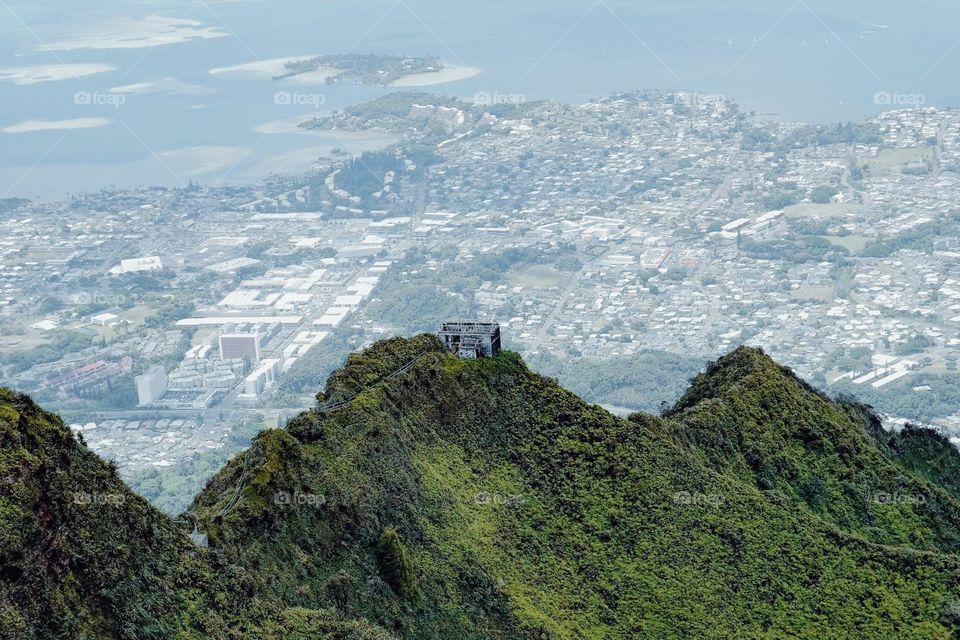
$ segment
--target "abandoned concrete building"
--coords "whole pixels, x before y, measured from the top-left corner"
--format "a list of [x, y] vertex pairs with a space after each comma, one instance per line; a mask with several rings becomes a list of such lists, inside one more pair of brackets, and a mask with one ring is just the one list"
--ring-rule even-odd
[[499, 324], [492, 322], [449, 322], [443, 324], [438, 334], [447, 350], [463, 358], [492, 357], [497, 355], [501, 349], [501, 337]]

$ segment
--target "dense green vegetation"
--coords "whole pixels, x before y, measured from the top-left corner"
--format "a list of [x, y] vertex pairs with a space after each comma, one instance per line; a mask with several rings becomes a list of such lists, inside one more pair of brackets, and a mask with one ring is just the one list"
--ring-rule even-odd
[[[382, 199], [385, 176], [389, 172], [399, 173], [403, 171], [404, 165], [403, 159], [391, 150], [386, 151], [363, 152], [360, 157], [351, 160], [344, 165], [335, 176], [335, 183], [336, 187], [344, 190], [353, 196], [361, 198], [360, 207], [387, 208], [387, 201]], [[344, 218], [355, 214], [343, 213]], [[390, 187], [396, 190], [396, 183]]]
[[827, 261], [840, 262], [850, 253], [845, 247], [835, 245], [825, 238], [814, 236], [801, 236], [793, 234], [788, 234], [779, 239], [766, 241], [758, 241], [748, 238], [743, 238], [740, 242], [740, 249], [746, 254], [754, 258], [772, 260], [776, 259], [794, 263]]
[[[0, 478], [0, 511], [0, 628], [18, 630], [10, 637], [333, 638], [588, 639], [665, 637], [952, 638], [960, 631], [960, 506], [957, 491], [960, 454], [941, 438], [918, 429], [886, 434], [868, 408], [849, 400], [831, 401], [756, 350], [742, 348], [711, 365], [661, 418], [640, 413], [621, 420], [530, 371], [515, 353], [464, 361], [444, 353], [435, 336], [388, 340], [350, 357], [317, 397], [319, 402], [350, 400], [332, 409], [319, 405], [280, 429], [260, 433], [246, 453], [233, 459], [199, 494], [180, 529], [129, 491], [54, 418], [9, 392], [0, 399]], [[71, 508], [66, 496], [77, 491], [119, 493], [124, 499], [113, 511]], [[185, 536], [194, 521], [209, 537], [210, 549], [193, 548]]]
[[798, 203], [801, 196], [797, 190], [793, 189], [781, 189], [763, 198], [762, 203], [763, 207], [767, 210], [772, 210], [783, 209]]
[[[954, 553], [960, 549], [960, 534], [950, 523], [960, 516], [960, 505], [940, 485], [933, 485], [903, 469], [872, 442], [865, 410], [851, 411], [848, 400], [833, 402], [788, 374], [757, 352], [744, 350], [722, 359], [692, 381], [692, 386], [668, 416], [685, 424], [684, 438], [701, 451], [715, 469], [723, 469], [762, 488], [804, 503], [824, 521], [866, 540], [882, 545], [900, 545], [932, 551]], [[896, 495], [909, 499], [909, 503], [895, 505], [897, 513], [890, 513], [883, 497]]]
[[58, 418], [44, 413], [27, 398], [2, 390], [0, 398], [0, 476], [5, 478], [0, 494], [0, 638], [103, 637], [163, 637], [162, 630], [198, 623], [197, 617], [205, 606], [209, 575], [174, 524], [124, 487], [113, 469], [77, 443]]
[[912, 335], [904, 342], [898, 345], [896, 349], [897, 355], [904, 356], [912, 355], [923, 352], [935, 344], [932, 339], [922, 334], [917, 333]]
[[375, 550], [379, 573], [398, 596], [402, 598], [417, 601], [422, 597], [417, 586], [417, 578], [408, 551], [402, 543], [399, 536], [395, 530], [387, 528], [382, 534]]
[[938, 220], [921, 225], [893, 237], [886, 237], [882, 240], [873, 240], [866, 245], [860, 254], [866, 257], [886, 258], [902, 248], [930, 253], [934, 250], [934, 241], [941, 237], [955, 237], [960, 235], [960, 212], [952, 211]]
[[250, 575], [245, 568], [225, 565], [218, 551], [205, 552], [191, 544], [183, 529], [132, 492], [119, 480], [115, 470], [77, 442], [59, 418], [41, 411], [28, 397], [0, 389], [0, 504], [0, 637], [4, 640], [46, 640], [50, 638], [136, 638], [190, 640], [213, 638], [285, 638], [385, 640], [390, 636], [360, 620], [344, 621], [333, 609], [289, 609], [268, 593], [256, 594], [249, 591]]
[[333, 114], [314, 118], [299, 125], [307, 129], [369, 128], [375, 124], [380, 128], [391, 131], [402, 132], [409, 127], [408, 117], [413, 106], [417, 104], [432, 104], [438, 106], [454, 106], [464, 108], [470, 106], [456, 98], [420, 92], [394, 92], [357, 105], [351, 105]]
[[379, 84], [385, 86], [398, 79], [411, 74], [440, 71], [444, 65], [438, 58], [431, 56], [419, 58], [390, 55], [350, 53], [346, 54], [329, 54], [291, 61], [285, 64], [286, 72], [273, 79], [280, 80], [326, 68], [336, 71], [327, 78], [327, 82], [345, 79], [351, 79], [363, 84]]
[[387, 116], [404, 117], [408, 116], [413, 105], [418, 104], [431, 104], [439, 106], [467, 106], [464, 102], [456, 98], [447, 96], [440, 96], [425, 92], [404, 91], [391, 93], [368, 102], [346, 107], [343, 112], [352, 116], [361, 117], [374, 117], [382, 114]]
[[[397, 91], [360, 104], [348, 106], [332, 114], [316, 117], [301, 124], [304, 129], [373, 129], [398, 133], [410, 133], [409, 116], [413, 105], [431, 105], [457, 108], [468, 115], [468, 120], [477, 120], [486, 112], [501, 118], [519, 118], [534, 111], [543, 103], [534, 101], [520, 103], [476, 104], [453, 97], [414, 91]], [[435, 155], [437, 143], [449, 137], [449, 131], [445, 125], [434, 123], [421, 130], [422, 139], [415, 143], [404, 143], [404, 153], [418, 165]]]
[[828, 185], [822, 185], [812, 189], [810, 196], [812, 202], [816, 204], [828, 204], [836, 194], [840, 192], [839, 187]]
[[783, 152], [798, 149], [836, 144], [879, 144], [882, 140], [878, 125], [874, 123], [856, 123], [848, 122], [829, 125], [804, 125], [796, 128], [782, 138], [776, 138], [760, 127], [754, 127], [744, 132], [741, 145], [745, 149], [756, 151]]
[[874, 437], [884, 450], [902, 466], [931, 482], [938, 484], [960, 498], [960, 459], [956, 454], [956, 449], [945, 436], [933, 431], [908, 424], [903, 430], [893, 433], [888, 433], [875, 425], [873, 431]]
[[24, 371], [35, 365], [59, 360], [66, 354], [82, 350], [92, 345], [92, 338], [88, 335], [77, 331], [63, 330], [57, 332], [50, 343], [37, 346], [27, 350], [11, 352], [0, 355], [0, 363], [11, 366], [14, 372]]

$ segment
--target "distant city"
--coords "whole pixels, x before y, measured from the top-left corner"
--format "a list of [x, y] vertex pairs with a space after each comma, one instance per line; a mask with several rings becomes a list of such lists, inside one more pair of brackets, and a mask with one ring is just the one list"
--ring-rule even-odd
[[921, 421], [960, 438], [960, 394], [954, 395], [960, 338], [960, 111], [936, 108], [890, 111], [862, 124], [820, 126], [773, 122], [718, 95], [650, 92], [617, 95], [576, 105], [482, 96], [473, 102], [402, 92], [304, 124], [302, 128], [390, 133], [401, 140], [381, 152], [322, 160], [304, 175], [272, 177], [252, 187], [108, 190], [56, 203], [0, 202], [0, 384], [25, 392], [62, 415], [95, 451], [119, 464], [125, 474], [177, 465], [196, 455], [239, 448], [237, 426], [271, 427], [313, 403], [327, 374], [353, 350], [389, 335], [437, 330], [443, 320], [496, 320], [503, 329], [503, 347], [533, 359], [602, 362], [658, 353], [703, 363], [742, 344], [759, 346], [825, 391], [859, 396], [898, 421]]

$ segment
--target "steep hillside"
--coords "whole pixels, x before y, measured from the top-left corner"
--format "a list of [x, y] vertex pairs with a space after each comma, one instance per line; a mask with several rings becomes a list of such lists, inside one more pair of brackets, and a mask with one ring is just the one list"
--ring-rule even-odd
[[[234, 493], [244, 466], [237, 460], [197, 500], [197, 511], [217, 546], [235, 563], [258, 568], [259, 586], [305, 607], [324, 602], [322, 579], [341, 572], [353, 576], [349, 607], [404, 638], [533, 638], [724, 637], [764, 634], [835, 638], [841, 628], [852, 637], [949, 637], [955, 628], [960, 564], [953, 552], [959, 505], [947, 491], [894, 463], [868, 437], [862, 424], [755, 350], [739, 350], [699, 378], [667, 420], [641, 415], [621, 421], [527, 370], [514, 353], [488, 360], [464, 361], [445, 355], [429, 335], [416, 342], [394, 341], [376, 346], [336, 375], [323, 398], [350, 397], [366, 382], [374, 384], [347, 405], [304, 413], [284, 430], [262, 434], [255, 446], [254, 469], [238, 506], [225, 516], [215, 517]], [[378, 543], [385, 531], [396, 531], [416, 580], [416, 590], [399, 588], [377, 555]], [[926, 502], [884, 502], [883, 493], [921, 492]], [[383, 379], [409, 358], [417, 358], [409, 372]]]
[[351, 638], [381, 640], [389, 637], [361, 621], [345, 622], [332, 612], [288, 609], [268, 596], [261, 599], [248, 589], [249, 580], [241, 568], [224, 566], [217, 557], [194, 546], [180, 527], [126, 488], [113, 469], [76, 441], [59, 417], [43, 412], [28, 398], [0, 388], [0, 638], [14, 640], [122, 638], [192, 639], [238, 637], [233, 630], [243, 630], [250, 638]]
[[756, 350], [741, 349], [717, 361], [693, 380], [692, 386], [667, 416], [678, 424], [677, 440], [699, 452], [710, 467], [727, 473], [760, 489], [802, 504], [825, 521], [873, 542], [950, 553], [960, 552], [960, 502], [956, 501], [955, 478], [935, 469], [960, 464], [960, 455], [946, 442], [927, 448], [919, 443], [929, 438], [924, 431], [912, 430], [903, 436], [886, 435], [866, 409], [848, 401], [834, 403]]
[[[874, 432], [877, 443], [896, 463], [915, 474], [936, 484], [951, 492], [955, 497], [960, 498], [960, 452], [952, 445], [947, 437], [931, 430], [909, 425], [897, 433], [887, 432], [877, 425]], [[877, 420], [861, 407], [860, 411], [865, 421]]]
[[205, 582], [203, 568], [190, 558], [190, 544], [169, 520], [157, 513], [146, 502], [125, 488], [113, 469], [77, 443], [59, 419], [38, 409], [27, 397], [1, 391], [0, 400], [0, 570], [3, 579], [0, 603], [0, 630], [9, 637], [106, 637], [141, 630], [144, 635], [160, 637], [159, 631], [203, 604], [203, 593], [187, 594], [181, 602], [167, 587]]
[[[505, 352], [492, 359], [462, 360], [445, 353], [435, 336], [388, 340], [354, 356], [330, 378], [315, 407], [283, 428], [266, 432], [211, 480], [178, 525], [127, 492], [110, 468], [76, 442], [60, 421], [12, 393], [0, 396], [0, 537], [0, 625], [10, 637], [335, 638], [581, 639], [698, 637], [949, 638], [960, 632], [960, 562], [956, 539], [960, 516], [955, 484], [956, 452], [922, 432], [887, 437], [865, 406], [832, 402], [754, 349], [740, 349], [703, 372], [665, 419], [642, 414], [619, 419], [528, 370], [517, 354]], [[114, 510], [84, 511], [70, 497], [75, 493], [122, 496]], [[210, 549], [195, 548], [186, 536], [195, 525], [209, 536]]]

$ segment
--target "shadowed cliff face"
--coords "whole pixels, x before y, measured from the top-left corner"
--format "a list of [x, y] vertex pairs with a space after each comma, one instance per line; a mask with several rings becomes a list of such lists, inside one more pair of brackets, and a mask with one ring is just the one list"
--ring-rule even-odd
[[[958, 454], [920, 431], [902, 440], [885, 436], [864, 406], [830, 401], [756, 350], [741, 349], [713, 364], [664, 418], [637, 414], [624, 421], [529, 371], [515, 353], [474, 361], [454, 358], [431, 336], [381, 342], [355, 357], [330, 378], [316, 408], [293, 419], [285, 429], [266, 432], [213, 478], [184, 518], [209, 535], [210, 549], [194, 549], [184, 535], [193, 527], [176, 525], [134, 496], [54, 418], [33, 407], [27, 424], [21, 417], [22, 397], [2, 396], [2, 478], [0, 507], [34, 524], [36, 534], [21, 537], [5, 517], [0, 540], [0, 615], [40, 638], [49, 629], [81, 630], [95, 637], [267, 637], [283, 628], [321, 638], [586, 638], [784, 636], [805, 637], [950, 637], [960, 623], [960, 568], [956, 534], [960, 511], [950, 473]], [[108, 489], [124, 496], [120, 505], [91, 519], [70, 508], [68, 487], [91, 494]], [[20, 577], [28, 567], [43, 567], [44, 579], [25, 583]], [[43, 620], [64, 611], [79, 612], [66, 623]], [[102, 561], [109, 571], [87, 571]]]
[[391, 637], [360, 620], [342, 621], [334, 611], [289, 608], [268, 594], [263, 597], [250, 591], [251, 579], [243, 567], [225, 567], [217, 555], [194, 547], [183, 528], [130, 491], [118, 477], [115, 470], [77, 441], [59, 418], [43, 411], [28, 398], [0, 388], [0, 638], [14, 640], [61, 638], [220, 638], [248, 637], [357, 638], [380, 640]]

